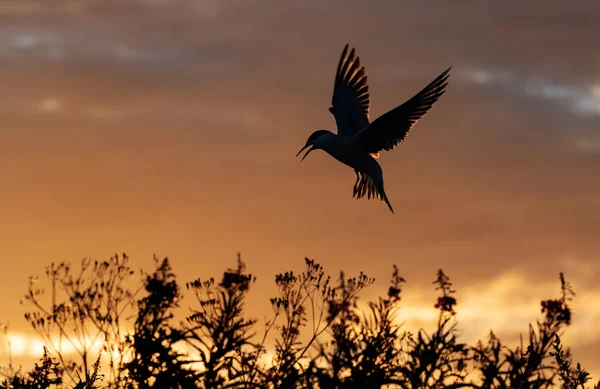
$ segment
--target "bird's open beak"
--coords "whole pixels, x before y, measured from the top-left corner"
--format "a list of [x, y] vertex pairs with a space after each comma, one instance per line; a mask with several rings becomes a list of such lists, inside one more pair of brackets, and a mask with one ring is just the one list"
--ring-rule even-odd
[[304, 146], [303, 146], [297, 154], [296, 157], [298, 157], [302, 151], [306, 149], [309, 145], [308, 143]]
[[[315, 147], [313, 144], [312, 146], [307, 152], [302, 158], [301, 161], [304, 160], [309, 153], [316, 148]], [[310, 144], [306, 144], [297, 154], [296, 157], [297, 157], [309, 146], [311, 146]]]
[[315, 146], [313, 145], [307, 144], [297, 153], [296, 157], [302, 153], [309, 145], [312, 146], [304, 155], [301, 160], [302, 161], [304, 160], [309, 153], [315, 149]]

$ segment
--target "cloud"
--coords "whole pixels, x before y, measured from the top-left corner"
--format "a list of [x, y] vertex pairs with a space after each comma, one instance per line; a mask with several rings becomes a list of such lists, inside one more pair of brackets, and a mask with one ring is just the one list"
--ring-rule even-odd
[[[535, 282], [517, 271], [506, 271], [490, 280], [461, 285], [455, 282], [457, 302], [456, 317], [461, 340], [471, 345], [480, 340], [485, 341], [491, 329], [506, 346], [513, 347], [518, 345], [520, 334], [527, 340], [528, 326], [543, 318], [540, 301], [560, 297], [560, 282], [558, 276]], [[600, 333], [596, 330], [600, 317], [600, 305], [589, 302], [600, 301], [600, 289], [589, 279], [596, 279], [599, 272], [593, 262], [582, 261], [573, 257], [569, 257], [561, 259], [567, 282], [572, 284], [576, 294], [571, 304], [573, 315], [573, 323], [567, 328], [562, 342], [573, 350], [574, 358], [596, 376], [600, 373], [594, 359], [584, 350], [591, 344], [600, 342]], [[403, 330], [415, 332], [422, 328], [429, 332], [435, 329], [439, 311], [434, 308], [437, 291], [425, 292], [421, 286], [408, 283], [403, 289], [401, 307], [396, 321], [403, 324]], [[366, 308], [366, 301], [376, 298], [373, 292], [365, 293], [359, 304], [360, 308]]]
[[563, 85], [547, 80], [535, 77], [529, 77], [502, 70], [476, 69], [468, 69], [460, 73], [461, 79], [478, 85], [505, 89], [510, 93], [515, 93], [535, 99], [557, 104], [562, 103], [567, 104], [572, 113], [580, 115], [589, 115], [600, 116], [600, 86], [596, 85], [586, 88]]
[[26, 16], [38, 13], [42, 9], [41, 4], [33, 2], [29, 2], [22, 0], [18, 2], [5, 2], [4, 4], [0, 4], [0, 15], [24, 15]]
[[115, 109], [109, 107], [97, 106], [91, 106], [83, 108], [83, 115], [89, 118], [94, 119], [107, 120], [114, 119], [118, 118], [122, 116], [121, 112]]
[[138, 64], [165, 64], [172, 63], [183, 58], [184, 52], [181, 47], [173, 46], [164, 46], [148, 43], [134, 42], [132, 38], [125, 36], [116, 36], [108, 37], [98, 36], [91, 32], [81, 32], [75, 33], [67, 28], [62, 29], [39, 27], [15, 28], [0, 28], [0, 56], [7, 58], [27, 58], [36, 57], [37, 59], [66, 60], [94, 59], [100, 62], [118, 62]]
[[13, 16], [28, 16], [48, 14], [58, 15], [56, 14], [68, 15], [81, 14], [86, 9], [86, 5], [90, 2], [83, 0], [55, 0], [49, 1], [19, 0], [17, 1], [2, 1], [5, 3], [0, 6], [0, 15]]
[[596, 153], [600, 152], [600, 135], [593, 137], [578, 137], [573, 141], [573, 145], [576, 150], [583, 153]]
[[37, 31], [33, 29], [2, 28], [2, 35], [0, 39], [0, 47], [6, 50], [7, 49], [18, 51], [32, 50], [37, 48], [52, 47], [62, 43], [61, 36], [51, 31]]
[[46, 98], [39, 101], [36, 106], [38, 112], [44, 113], [48, 113], [50, 114], [59, 112], [63, 107], [63, 103], [60, 99], [53, 97], [49, 98]]
[[[519, 334], [528, 332], [528, 324], [542, 318], [540, 308], [540, 301], [560, 297], [560, 284], [558, 277], [542, 282], [533, 282], [520, 273], [509, 271], [501, 274], [491, 280], [479, 283], [474, 283], [463, 286], [457, 285], [457, 320], [465, 341], [471, 343], [486, 337], [491, 330], [513, 345]], [[600, 306], [590, 305], [589, 301], [600, 301], [600, 289], [592, 287], [581, 278], [585, 269], [590, 268], [592, 277], [596, 270], [591, 268], [592, 264], [586, 264], [574, 259], [565, 260], [567, 281], [574, 285], [576, 296], [571, 305], [574, 313], [573, 323], [567, 330], [568, 342], [569, 346], [582, 346], [594, 341], [600, 341], [600, 334], [593, 331], [595, 323], [600, 322]], [[438, 311], [434, 308], [435, 294], [413, 289], [408, 283], [403, 294], [403, 298], [398, 320], [405, 321], [405, 329], [413, 331], [423, 328], [430, 330], [435, 327]]]
[[127, 60], [146, 60], [152, 57], [146, 52], [142, 50], [130, 47], [126, 45], [121, 43], [116, 45], [112, 47], [111, 52], [115, 58], [121, 58]]
[[106, 0], [99, 1], [78, 0], [5, 0], [0, 6], [0, 15], [19, 17], [36, 15], [51, 16], [85, 16], [108, 17], [116, 15], [155, 16], [157, 12], [165, 11], [169, 14], [185, 14], [203, 18], [213, 18], [218, 16], [223, 8], [229, 4], [224, 0], [219, 2], [203, 0]]
[[[6, 334], [6, 339], [2, 339], [0, 346], [1, 354], [6, 355], [10, 352], [14, 357], [30, 357], [39, 358], [43, 353], [45, 344], [38, 336], [19, 332], [12, 332], [12, 331]], [[66, 356], [75, 354], [77, 351], [71, 342], [62, 342], [62, 353]], [[91, 339], [87, 341], [87, 345], [92, 350], [96, 352], [101, 349], [102, 345], [100, 340], [96, 340], [92, 345]], [[77, 339], [73, 338], [73, 342], [79, 346], [82, 344]], [[59, 339], [54, 338], [55, 345], [60, 343]]]

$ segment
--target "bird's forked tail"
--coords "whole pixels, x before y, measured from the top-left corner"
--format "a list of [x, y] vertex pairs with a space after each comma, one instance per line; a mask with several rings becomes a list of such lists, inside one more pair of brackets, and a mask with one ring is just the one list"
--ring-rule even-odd
[[391, 205], [388, 199], [383, 186], [383, 182], [377, 182], [367, 174], [355, 170], [357, 176], [357, 180], [354, 186], [353, 191], [353, 197], [359, 199], [365, 197], [366, 195], [369, 200], [371, 197], [379, 199], [386, 203], [391, 212], [394, 213], [393, 207]]

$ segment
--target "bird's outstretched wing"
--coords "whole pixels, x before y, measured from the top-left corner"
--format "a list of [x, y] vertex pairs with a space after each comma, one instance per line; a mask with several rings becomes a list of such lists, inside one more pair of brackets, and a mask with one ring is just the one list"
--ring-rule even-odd
[[441, 74], [422, 90], [413, 97], [401, 105], [384, 114], [375, 120], [366, 128], [354, 135], [353, 142], [357, 148], [370, 153], [375, 154], [382, 150], [389, 151], [401, 143], [407, 136], [411, 129], [421, 117], [427, 113], [428, 111], [445, 91], [449, 75], [450, 67]]
[[355, 50], [353, 47], [348, 55], [348, 43], [343, 51], [337, 67], [334, 89], [332, 100], [332, 105], [329, 109], [335, 118], [339, 135], [348, 136], [352, 136], [364, 129], [369, 125], [369, 112], [370, 102], [367, 81], [364, 68], [360, 66], [360, 62], [359, 57], [355, 57]]

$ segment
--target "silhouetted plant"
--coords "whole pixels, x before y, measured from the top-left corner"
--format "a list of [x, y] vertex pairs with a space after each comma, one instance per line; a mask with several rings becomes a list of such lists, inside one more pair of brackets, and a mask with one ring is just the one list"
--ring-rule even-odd
[[553, 364], [551, 350], [555, 340], [562, 334], [563, 329], [571, 323], [571, 312], [568, 304], [571, 300], [574, 293], [569, 283], [565, 281], [562, 272], [560, 276], [561, 286], [561, 298], [552, 300], [546, 300], [541, 303], [544, 320], [536, 322], [536, 326], [529, 324], [529, 342], [525, 348], [521, 339], [521, 345], [513, 350], [503, 346], [500, 341], [492, 332], [486, 345], [481, 342], [473, 349], [476, 368], [484, 382], [478, 387], [485, 388], [550, 388], [555, 384], [554, 379], [559, 369], [557, 365]]
[[450, 281], [440, 270], [436, 282], [443, 293], [436, 306], [440, 311], [437, 329], [431, 336], [423, 330], [419, 331], [416, 337], [409, 332], [400, 333], [400, 324], [396, 321], [401, 295], [402, 285], [406, 282], [399, 274], [397, 267], [394, 267], [392, 282], [386, 297], [369, 303], [369, 311], [359, 313], [355, 305], [347, 308], [332, 327], [332, 336], [331, 347], [321, 346], [320, 358], [326, 362], [325, 367], [316, 370], [319, 379], [320, 387], [349, 388], [361, 387], [380, 388], [394, 385], [406, 388], [459, 387], [468, 385], [463, 382], [466, 373], [464, 365], [468, 353], [465, 345], [457, 342], [455, 324], [450, 324], [456, 303]]
[[464, 381], [467, 374], [466, 367], [469, 357], [468, 346], [458, 341], [458, 333], [456, 329], [455, 312], [454, 308], [457, 304], [449, 277], [440, 269], [437, 274], [437, 278], [433, 283], [437, 285], [436, 290], [440, 290], [442, 294], [437, 300], [435, 306], [439, 311], [436, 329], [429, 335], [423, 328], [417, 332], [416, 336], [407, 332], [403, 334], [402, 358], [398, 368], [397, 383], [406, 388], [458, 388], [470, 385]]
[[[314, 345], [318, 338], [325, 333], [340, 315], [344, 315], [355, 304], [358, 293], [374, 281], [362, 273], [357, 277], [346, 279], [343, 271], [340, 275], [339, 285], [335, 287], [330, 285], [330, 277], [325, 275], [323, 267], [312, 260], [305, 258], [306, 270], [296, 276], [292, 271], [276, 275], [276, 282], [279, 292], [279, 296], [271, 299], [271, 303], [275, 311], [274, 323], [281, 317], [285, 323], [279, 327], [280, 335], [276, 341], [275, 354], [272, 366], [267, 372], [267, 379], [273, 387], [278, 388], [310, 387], [311, 377], [307, 374], [314, 369], [314, 359], [307, 356], [308, 349]], [[301, 330], [308, 322], [308, 307], [310, 307], [312, 325], [309, 340], [304, 343], [300, 341]]]
[[[46, 347], [44, 347], [44, 353], [39, 364], [36, 363], [32, 371], [24, 375], [21, 370], [14, 371], [11, 367], [2, 373], [7, 377], [0, 385], [0, 389], [47, 389], [54, 388], [58, 389], [63, 387], [63, 377], [64, 371], [60, 363], [50, 356]], [[80, 380], [72, 389], [96, 389], [95, 383], [102, 378], [99, 373], [100, 357], [98, 358], [91, 368], [91, 373], [87, 381]]]
[[[50, 284], [50, 302], [44, 302], [45, 290], [37, 287], [37, 280], [32, 278], [24, 300], [33, 307], [33, 311], [27, 312], [25, 318], [58, 357], [65, 371], [73, 381], [90, 382], [92, 372], [88, 364], [93, 354], [100, 354], [102, 350], [94, 352], [93, 345], [98, 342], [104, 346], [109, 362], [109, 382], [119, 382], [121, 378], [123, 357], [126, 354], [122, 318], [134, 302], [134, 297], [139, 289], [132, 292], [125, 285], [134, 272], [129, 266], [129, 259], [124, 253], [122, 256], [116, 255], [109, 260], [101, 262], [84, 259], [78, 272], [74, 272], [68, 262], [62, 262], [57, 265], [53, 263], [46, 268], [46, 277]], [[76, 361], [66, 360], [62, 350], [63, 343], [68, 343], [77, 353], [82, 360]], [[78, 377], [82, 372], [84, 377]]]
[[[97, 381], [101, 380], [102, 376], [99, 371], [100, 367], [100, 363], [101, 355], [99, 354], [97, 358], [95, 363], [91, 367], [89, 376], [86, 376], [86, 380], [80, 379], [79, 382], [72, 389], [96, 389], [100, 387], [96, 385]], [[111, 384], [115, 384], [120, 381], [116, 381]]]
[[149, 388], [158, 388], [189, 389], [197, 387], [198, 373], [186, 367], [187, 362], [184, 355], [174, 350], [175, 344], [183, 339], [182, 331], [171, 327], [170, 321], [173, 317], [173, 310], [178, 307], [181, 296], [176, 280], [167, 258], [160, 262], [154, 257], [156, 268], [152, 274], [147, 275], [144, 284], [147, 295], [137, 302], [138, 312], [133, 335], [128, 338], [132, 348], [132, 359], [123, 365], [128, 373], [126, 378], [128, 384], [120, 383], [123, 387], [144, 389]]
[[225, 272], [220, 283], [216, 286], [213, 278], [204, 281], [199, 279], [187, 284], [187, 288], [194, 293], [201, 307], [187, 318], [188, 326], [185, 336], [186, 342], [198, 352], [200, 365], [199, 374], [202, 380], [202, 387], [215, 389], [223, 387], [227, 384], [230, 388], [235, 383], [240, 382], [243, 374], [242, 367], [242, 349], [246, 346], [251, 346], [250, 340], [253, 335], [250, 331], [255, 321], [243, 317], [244, 301], [248, 290], [255, 279], [249, 274], [245, 274], [245, 266], [238, 254], [237, 269], [231, 269]]
[[[558, 365], [558, 369], [557, 373], [560, 377], [563, 384], [563, 389], [584, 389], [586, 388], [585, 384], [590, 380], [589, 373], [583, 369], [579, 363], [577, 363], [576, 367], [572, 367], [572, 358], [569, 350], [563, 350], [559, 336], [557, 335], [553, 344], [553, 351], [549, 354], [555, 358], [556, 364]], [[595, 389], [600, 389], [600, 379], [594, 388]]]
[[[403, 331], [397, 319], [404, 281], [395, 267], [387, 295], [369, 303], [366, 310], [357, 305], [359, 293], [375, 281], [362, 273], [356, 278], [347, 278], [342, 271], [338, 283], [332, 284], [321, 265], [306, 257], [304, 271], [276, 274], [278, 296], [271, 299], [273, 317], [266, 321], [261, 337], [255, 338], [257, 320], [245, 318], [244, 306], [249, 289], [255, 281], [238, 254], [237, 268], [226, 271], [217, 285], [213, 278], [187, 283], [187, 289], [195, 295], [199, 305], [184, 322], [175, 327], [171, 322], [182, 295], [167, 259], [156, 263], [154, 272], [146, 275], [143, 284], [146, 294], [136, 302], [137, 315], [132, 335], [124, 337], [122, 315], [130, 307], [136, 293], [127, 291], [123, 282], [134, 273], [127, 264], [127, 257], [115, 257], [104, 263], [84, 262], [81, 273], [73, 275], [68, 264], [52, 265], [46, 271], [52, 286], [51, 307], [42, 304], [43, 291], [31, 285], [27, 299], [37, 309], [25, 316], [45, 340], [55, 347], [59, 362], [53, 361], [47, 352], [32, 372], [25, 374], [10, 368], [0, 389], [35, 388], [57, 388], [62, 386], [63, 369], [72, 374], [84, 373], [74, 388], [87, 389], [102, 386], [113, 388], [203, 388], [284, 389], [417, 388], [544, 389], [559, 385], [566, 389], [583, 389], [591, 378], [579, 364], [573, 367], [569, 350], [564, 351], [559, 338], [572, 319], [569, 305], [574, 293], [561, 273], [561, 297], [541, 302], [542, 319], [529, 326], [528, 344], [508, 348], [491, 332], [487, 340], [472, 347], [460, 342], [456, 323], [458, 303], [449, 277], [440, 269], [434, 282], [440, 294], [434, 306], [438, 311], [437, 327], [431, 331], [420, 330], [415, 333]], [[92, 335], [105, 343], [104, 352], [118, 351], [118, 358], [110, 360], [108, 380], [99, 380], [100, 354], [91, 368], [86, 364], [92, 351], [86, 341]], [[60, 344], [49, 342], [53, 333], [76, 346], [82, 360], [71, 366], [60, 352]], [[276, 341], [272, 361], [265, 361], [267, 339]], [[58, 292], [63, 292], [68, 298], [63, 302]], [[188, 345], [189, 353], [182, 352], [183, 345]]]
[[377, 303], [369, 302], [369, 312], [359, 312], [356, 302], [357, 298], [348, 292], [342, 276], [340, 286], [343, 295], [348, 296], [348, 302], [342, 306], [333, 304], [330, 310], [338, 313], [331, 327], [331, 341], [319, 343], [319, 353], [313, 364], [313, 370], [320, 388], [352, 388], [364, 386], [375, 388], [393, 382], [394, 369], [399, 361], [399, 352], [398, 347], [399, 338], [398, 333], [400, 326], [394, 320], [399, 307], [401, 290], [404, 279], [399, 276], [398, 270], [395, 265], [391, 285], [385, 298], [379, 298]]
[[15, 371], [11, 365], [2, 373], [7, 377], [0, 385], [0, 389], [49, 389], [55, 387], [59, 387], [63, 382], [63, 370], [58, 362], [51, 358], [46, 347], [44, 347], [44, 353], [39, 364], [37, 362], [32, 371], [26, 374], [22, 373], [21, 369]]

